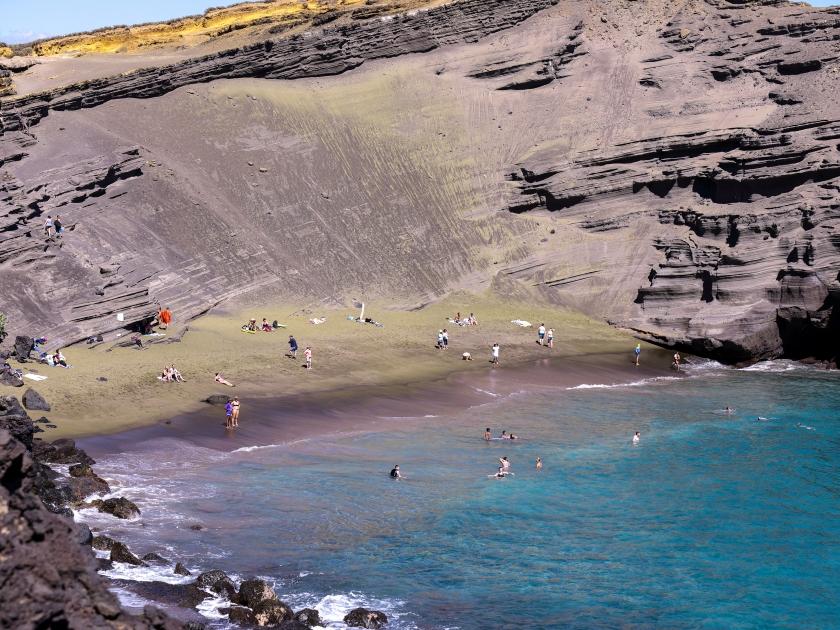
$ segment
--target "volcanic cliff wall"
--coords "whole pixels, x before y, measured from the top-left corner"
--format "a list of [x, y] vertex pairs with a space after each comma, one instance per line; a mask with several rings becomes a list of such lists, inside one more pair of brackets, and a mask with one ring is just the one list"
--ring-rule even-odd
[[[371, 16], [340, 11], [275, 36], [265, 23], [183, 51], [46, 57], [14, 69], [15, 95], [0, 100], [3, 125], [0, 146], [0, 287], [3, 310], [62, 344], [117, 327], [116, 312], [138, 320], [163, 303], [186, 317], [245, 292], [315, 304], [343, 304], [353, 299], [389, 299], [396, 307], [415, 308], [454, 289], [511, 289], [519, 283], [558, 304], [582, 310], [656, 341], [734, 362], [782, 355], [834, 355], [838, 340], [834, 302], [840, 288], [840, 238], [837, 234], [840, 121], [836, 94], [840, 23], [837, 11], [783, 3], [512, 0], [463, 0], [424, 7], [372, 3]], [[42, 238], [44, 217], [60, 213], [68, 229], [62, 239]]]

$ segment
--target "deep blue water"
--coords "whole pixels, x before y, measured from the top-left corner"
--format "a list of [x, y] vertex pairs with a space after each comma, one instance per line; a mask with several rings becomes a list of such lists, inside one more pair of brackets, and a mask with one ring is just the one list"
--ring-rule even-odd
[[[393, 430], [224, 454], [180, 441], [153, 441], [130, 453], [102, 458], [97, 469], [145, 508], [142, 520], [118, 525], [86, 511], [81, 518], [105, 528], [140, 552], [157, 551], [198, 571], [221, 568], [239, 578], [258, 575], [273, 583], [280, 597], [295, 608], [317, 606], [337, 628], [342, 615], [357, 604], [378, 607], [393, 617], [392, 628], [840, 628], [840, 375], [781, 362], [739, 371], [703, 364], [689, 378], [618, 387], [516, 393], [453, 416], [393, 421]], [[111, 575], [176, 581], [167, 571], [125, 568]], [[510, 458], [515, 476], [502, 480], [489, 479], [502, 455]], [[503, 428], [524, 438], [517, 442], [480, 440], [487, 425], [498, 435]], [[394, 483], [387, 473], [398, 462], [407, 479]], [[641, 442], [634, 447], [631, 436], [641, 430]], [[192, 524], [202, 524], [208, 531], [195, 533]], [[535, 469], [534, 458], [541, 457], [545, 468]]]

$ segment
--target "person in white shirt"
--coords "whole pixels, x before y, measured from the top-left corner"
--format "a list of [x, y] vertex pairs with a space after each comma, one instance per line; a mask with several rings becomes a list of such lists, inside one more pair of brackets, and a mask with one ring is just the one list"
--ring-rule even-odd
[[499, 363], [499, 347], [498, 343], [494, 343], [492, 350], [492, 354], [493, 358], [492, 361], [495, 365]]
[[640, 433], [641, 432], [637, 431], [634, 436], [632, 441], [635, 444], [639, 443], [640, 439]]

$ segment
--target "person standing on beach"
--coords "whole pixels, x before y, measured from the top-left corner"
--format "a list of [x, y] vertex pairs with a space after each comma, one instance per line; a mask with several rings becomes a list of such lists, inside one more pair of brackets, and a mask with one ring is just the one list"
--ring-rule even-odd
[[49, 214], [44, 225], [45, 236], [49, 239], [52, 235], [52, 229], [53, 225], [52, 220]]
[[635, 349], [635, 365], [639, 366], [639, 359], [641, 351], [641, 345], [639, 344], [638, 343]]
[[499, 351], [500, 349], [498, 343], [494, 343], [492, 350], [492, 363], [494, 364], [498, 364], [499, 362]]
[[290, 355], [292, 358], [296, 358], [298, 347], [297, 343], [293, 335], [289, 336]]
[[168, 330], [168, 327], [171, 321], [171, 313], [168, 307], [160, 311], [158, 318], [159, 324], [159, 328], [163, 328], [164, 330]]
[[439, 330], [438, 336], [437, 339], [437, 348], [440, 350], [444, 349], [443, 348], [443, 330]]
[[544, 345], [544, 338], [546, 333], [546, 329], [544, 323], [543, 323], [539, 326], [538, 333], [538, 341], [537, 343], [542, 346]]
[[226, 418], [226, 429], [232, 428], [232, 417], [233, 411], [232, 404], [232, 400], [229, 398], [225, 406]]
[[680, 355], [677, 351], [674, 355], [674, 359], [673, 364], [678, 372], [680, 371]]
[[238, 427], [238, 421], [240, 410], [240, 402], [238, 397], [234, 397], [233, 401], [231, 403], [231, 418], [233, 427]]
[[448, 334], [447, 329], [443, 329], [442, 336], [443, 346], [443, 350], [448, 349]]
[[306, 359], [306, 369], [311, 371], [312, 367], [312, 353], [311, 346], [307, 346], [305, 352], [304, 352]]
[[547, 334], [547, 345], [549, 348], [553, 348], [553, 338], [554, 330], [553, 328], [549, 328]]

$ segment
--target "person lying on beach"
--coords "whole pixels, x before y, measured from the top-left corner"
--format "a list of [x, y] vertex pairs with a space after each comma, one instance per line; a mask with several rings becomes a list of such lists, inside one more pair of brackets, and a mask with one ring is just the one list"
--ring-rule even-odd
[[464, 352], [462, 355], [462, 359], [468, 361], [472, 361], [474, 360], [469, 352]]
[[229, 386], [234, 387], [234, 385], [228, 381], [221, 377], [219, 373], [216, 373], [215, 377], [215, 381], [218, 383]]
[[502, 457], [498, 459], [502, 465], [505, 469], [509, 468], [511, 464], [507, 458], [508, 457]]
[[272, 332], [273, 330], [270, 324], [268, 323], [266, 318], [263, 318], [262, 322], [261, 327], [262, 330], [268, 332]]
[[399, 465], [395, 465], [395, 466], [390, 473], [390, 477], [397, 479], [401, 478], [400, 470], [399, 469]]
[[484, 435], [483, 439], [487, 440], [491, 440], [492, 438], [489, 427], [487, 428], [484, 434]]

